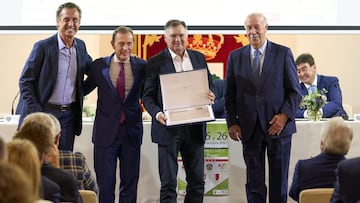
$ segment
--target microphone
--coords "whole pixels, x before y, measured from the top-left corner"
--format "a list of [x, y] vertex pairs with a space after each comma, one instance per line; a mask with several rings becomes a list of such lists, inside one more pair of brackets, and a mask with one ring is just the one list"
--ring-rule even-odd
[[18, 91], [16, 95], [12, 101], [11, 111], [11, 115], [14, 115], [14, 104], [16, 100], [20, 93], [20, 91]]

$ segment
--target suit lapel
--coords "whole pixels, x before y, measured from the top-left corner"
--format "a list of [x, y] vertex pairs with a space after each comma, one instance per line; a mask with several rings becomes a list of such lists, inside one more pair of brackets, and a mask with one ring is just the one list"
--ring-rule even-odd
[[274, 61], [275, 57], [274, 54], [275, 53], [271, 51], [272, 47], [272, 45], [270, 41], [268, 39], [267, 44], [267, 45], [265, 53], [265, 57], [263, 61], [263, 63], [260, 80], [259, 82], [259, 86], [261, 86], [267, 78], [266, 75], [270, 75], [272, 70], [271, 68], [272, 64], [276, 63]]
[[55, 34], [52, 39], [54, 42], [48, 44], [52, 44], [49, 46], [49, 50], [50, 62], [52, 68], [50, 69], [53, 71], [52, 74], [52, 79], [48, 81], [56, 81], [57, 79], [58, 68], [59, 54], [59, 49], [57, 37], [57, 34]]
[[113, 58], [114, 54], [113, 54], [109, 57], [107, 57], [103, 58], [104, 62], [103, 66], [101, 68], [101, 74], [104, 78], [104, 79], [109, 87], [111, 88], [114, 93], [114, 94], [118, 94], [116, 88], [112, 83], [112, 82], [110, 78], [110, 71], [111, 59]]
[[164, 51], [163, 56], [165, 59], [162, 65], [160, 72], [160, 74], [175, 73], [176, 71], [174, 64], [172, 60], [170, 52], [169, 51], [167, 47]]

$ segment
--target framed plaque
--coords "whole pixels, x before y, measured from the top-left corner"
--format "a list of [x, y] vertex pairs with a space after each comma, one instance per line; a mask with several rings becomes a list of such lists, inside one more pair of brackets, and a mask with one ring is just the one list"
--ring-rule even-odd
[[164, 112], [167, 119], [166, 125], [168, 126], [199, 122], [215, 120], [210, 100], [209, 101], [208, 94], [209, 90], [207, 69], [196, 70], [160, 75], [160, 82], [162, 94], [163, 106]]

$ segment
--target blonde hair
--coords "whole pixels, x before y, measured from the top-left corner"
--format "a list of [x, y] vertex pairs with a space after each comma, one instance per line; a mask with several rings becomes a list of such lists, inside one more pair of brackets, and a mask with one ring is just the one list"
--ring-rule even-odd
[[3, 140], [1, 136], [0, 137], [0, 161], [5, 161], [7, 158], [7, 154], [5, 145], [5, 141]]
[[341, 155], [345, 155], [348, 153], [352, 139], [353, 139], [353, 129], [345, 123], [343, 119], [340, 117], [336, 117], [332, 118], [326, 123], [325, 128], [322, 129], [322, 151], [329, 154]]
[[41, 112], [35, 112], [37, 113], [32, 113], [26, 116], [21, 126], [20, 127], [19, 131], [17, 131], [14, 137], [15, 138], [27, 139], [31, 141], [36, 147], [38, 151], [40, 160], [43, 154], [47, 155], [50, 151], [54, 143], [54, 139], [52, 135], [53, 135], [54, 131], [52, 127], [52, 121], [48, 114]]
[[36, 200], [31, 196], [31, 185], [30, 180], [23, 170], [18, 166], [14, 164], [6, 162], [0, 162], [0, 203], [32, 203]]
[[54, 115], [50, 114], [47, 115], [50, 117], [51, 121], [52, 121], [51, 126], [53, 133], [53, 138], [55, 139], [57, 138], [55, 137], [61, 133], [61, 126], [59, 121]]
[[7, 143], [8, 158], [8, 162], [20, 166], [24, 170], [26, 175], [30, 178], [32, 187], [32, 194], [35, 199], [39, 199], [39, 192], [41, 177], [40, 161], [38, 158], [38, 154], [37, 150], [32, 142], [28, 140], [22, 139], [15, 139]]

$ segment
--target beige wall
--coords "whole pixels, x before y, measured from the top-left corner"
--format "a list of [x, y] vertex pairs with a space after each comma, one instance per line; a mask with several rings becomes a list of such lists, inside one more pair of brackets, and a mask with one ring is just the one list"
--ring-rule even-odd
[[[270, 40], [287, 46], [291, 48], [295, 57], [304, 52], [310, 52], [315, 58], [319, 73], [327, 75], [335, 75], [339, 77], [343, 95], [343, 102], [352, 105], [354, 113], [360, 113], [360, 102], [359, 104], [360, 95], [356, 93], [356, 82], [360, 75], [360, 68], [356, 68], [358, 56], [357, 49], [360, 45], [360, 35], [342, 34], [288, 34], [284, 35], [276, 34], [268, 35]], [[0, 83], [1, 81], [0, 92], [1, 96], [0, 103], [0, 116], [11, 113], [11, 103], [18, 91], [18, 79], [25, 62], [31, 50], [34, 43], [51, 35], [43, 34], [24, 34], [14, 35], [0, 34], [0, 42], [1, 46], [0, 53], [1, 64], [0, 73]], [[110, 44], [111, 34], [84, 34], [77, 36], [86, 42], [89, 54], [94, 58], [108, 55], [113, 52]], [[96, 93], [92, 92], [85, 101], [85, 104], [91, 104], [96, 102]]]

